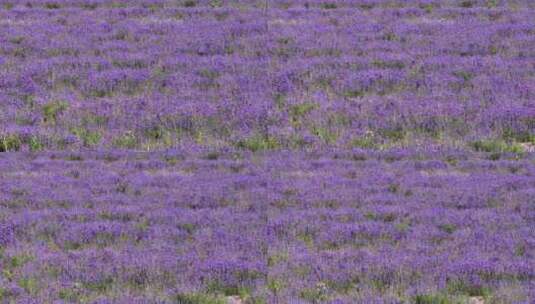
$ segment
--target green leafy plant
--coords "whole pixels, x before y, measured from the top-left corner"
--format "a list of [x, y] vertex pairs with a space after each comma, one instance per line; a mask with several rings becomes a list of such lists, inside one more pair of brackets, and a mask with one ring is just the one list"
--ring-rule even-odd
[[42, 109], [43, 113], [43, 119], [45, 123], [54, 124], [56, 124], [58, 118], [60, 114], [68, 108], [69, 104], [64, 101], [53, 101], [44, 105]]
[[22, 143], [21, 139], [16, 135], [12, 134], [8, 135], [0, 135], [0, 152], [4, 152], [17, 151], [21, 149]]

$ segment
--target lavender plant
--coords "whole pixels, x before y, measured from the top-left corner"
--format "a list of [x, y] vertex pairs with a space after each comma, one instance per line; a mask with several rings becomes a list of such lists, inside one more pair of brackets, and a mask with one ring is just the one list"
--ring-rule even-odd
[[476, 303], [532, 303], [535, 299], [535, 186], [534, 5], [533, 1], [437, 0], [268, 0], [0, 0], [0, 303]]

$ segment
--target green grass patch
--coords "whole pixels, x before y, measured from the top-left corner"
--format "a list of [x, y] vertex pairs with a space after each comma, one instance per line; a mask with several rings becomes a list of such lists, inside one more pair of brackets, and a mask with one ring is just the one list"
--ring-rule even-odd
[[45, 4], [45, 8], [50, 9], [57, 9], [61, 8], [60, 4], [53, 2], [49, 2]]
[[293, 125], [299, 125], [300, 123], [301, 118], [302, 118], [312, 111], [316, 106], [316, 104], [312, 103], [301, 103], [303, 104], [299, 104], [290, 106], [289, 111], [290, 119]]
[[281, 280], [275, 279], [269, 279], [267, 283], [267, 286], [271, 293], [272, 293], [275, 295], [279, 294], [285, 287], [285, 285]]
[[240, 148], [249, 150], [253, 152], [268, 150], [272, 150], [276, 149], [280, 147], [280, 142], [276, 138], [269, 136], [263, 136], [258, 134], [249, 138], [241, 140], [237, 143], [237, 147]]
[[12, 134], [8, 135], [6, 135], [0, 136], [0, 152], [8, 152], [21, 150], [20, 149], [22, 145], [22, 142], [18, 135]]
[[338, 138], [337, 133], [333, 132], [327, 128], [323, 127], [314, 126], [311, 131], [314, 135], [320, 138], [324, 143], [329, 144], [335, 144]]
[[19, 268], [23, 266], [34, 259], [33, 256], [32, 256], [28, 254], [19, 254], [21, 255], [16, 255], [10, 258], [8, 266], [11, 268]]
[[124, 134], [119, 136], [113, 140], [113, 144], [115, 147], [131, 149], [136, 147], [137, 145], [137, 139], [133, 132], [127, 132]]
[[480, 296], [484, 298], [489, 297], [491, 293], [490, 288], [484, 286], [466, 283], [465, 281], [458, 279], [452, 280], [447, 283], [447, 290], [448, 294], [455, 295], [463, 295], [472, 297], [475, 296]]
[[449, 234], [452, 234], [458, 228], [453, 224], [443, 224], [438, 226], [439, 229]]
[[80, 300], [81, 295], [80, 292], [75, 289], [70, 288], [66, 288], [59, 291], [58, 295], [61, 300], [67, 301], [73, 303], [78, 303]]
[[360, 137], [352, 139], [350, 144], [351, 146], [352, 147], [364, 149], [372, 149], [376, 147], [378, 145], [377, 144], [373, 138], [369, 136], [362, 136], [364, 137]]
[[82, 284], [84, 288], [94, 292], [103, 293], [112, 288], [114, 283], [114, 279], [110, 276], [109, 276], [99, 280], [91, 282], [85, 282]]
[[84, 147], [89, 147], [93, 146], [98, 145], [101, 139], [101, 135], [99, 131], [91, 131], [84, 127], [77, 127], [72, 129], [72, 131], [78, 138], [82, 143]]
[[403, 62], [399, 61], [388, 61], [378, 60], [374, 60], [373, 62], [372, 60], [372, 65], [380, 69], [402, 69], [406, 66], [405, 65]]
[[53, 101], [46, 104], [42, 106], [43, 118], [44, 122], [50, 124], [56, 124], [59, 116], [61, 113], [68, 109], [69, 104], [67, 102], [63, 101]]
[[337, 7], [336, 3], [324, 3], [320, 6], [324, 9], [336, 9]]
[[18, 285], [25, 290], [28, 294], [32, 295], [36, 295], [39, 290], [38, 282], [36, 278], [30, 277], [25, 277], [18, 280]]
[[201, 293], [182, 293], [175, 296], [175, 304], [225, 304], [228, 302], [221, 297], [213, 295]]
[[299, 294], [299, 297], [303, 299], [312, 303], [323, 303], [327, 301], [328, 299], [325, 288], [324, 284], [317, 284], [319, 285], [314, 288], [306, 288], [301, 290]]
[[218, 294], [226, 296], [238, 296], [242, 299], [246, 299], [246, 298], [250, 297], [250, 289], [246, 286], [242, 286], [231, 284], [225, 284], [217, 280], [208, 282], [206, 286], [206, 291], [210, 294]]
[[420, 294], [415, 296], [413, 300], [415, 304], [451, 304], [454, 303], [450, 301], [447, 297], [447, 296], [440, 294]]
[[395, 127], [391, 128], [386, 128], [382, 129], [378, 132], [382, 137], [394, 142], [402, 140], [406, 137], [406, 131], [401, 127]]
[[365, 90], [361, 90], [355, 89], [353, 90], [349, 90], [345, 91], [343, 95], [346, 97], [351, 98], [359, 98], [365, 96], [366, 92]]
[[30, 151], [35, 152], [43, 150], [44, 146], [40, 139], [36, 136], [32, 136], [29, 140], [28, 144], [29, 144]]
[[473, 150], [477, 152], [498, 153], [523, 153], [524, 151], [520, 145], [516, 143], [508, 143], [502, 140], [494, 139], [483, 139], [485, 140], [480, 140], [469, 143]]
[[502, 135], [503, 139], [507, 141], [511, 141], [529, 143], [535, 144], [535, 133], [528, 131], [516, 131], [511, 128], [505, 128], [503, 131]]
[[197, 1], [195, 0], [186, 0], [183, 2], [183, 6], [189, 8], [196, 7], [197, 5]]

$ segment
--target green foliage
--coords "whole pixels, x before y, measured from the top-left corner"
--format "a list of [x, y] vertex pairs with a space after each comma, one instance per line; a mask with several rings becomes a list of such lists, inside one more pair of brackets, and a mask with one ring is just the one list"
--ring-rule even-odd
[[82, 124], [85, 126], [93, 125], [100, 126], [104, 126], [106, 125], [108, 121], [108, 117], [102, 116], [103, 115], [86, 114], [82, 119]]
[[417, 304], [451, 304], [451, 303], [446, 296], [439, 294], [419, 294], [414, 297], [414, 303]]
[[99, 280], [90, 282], [86, 282], [82, 284], [84, 288], [93, 291], [97, 292], [102, 293], [112, 288], [112, 287], [114, 283], [114, 279], [111, 277], [106, 277]]
[[203, 89], [218, 88], [219, 86], [219, 82], [218, 84], [217, 80], [220, 76], [220, 73], [215, 70], [207, 68], [205, 68], [200, 70], [199, 69], [198, 73], [203, 79], [203, 80], [200, 85], [200, 88]]
[[424, 9], [424, 11], [428, 14], [432, 13], [434, 8], [433, 4], [424, 4], [426, 5], [422, 5], [420, 8]]
[[220, 155], [221, 154], [215, 151], [210, 151], [212, 152], [208, 152], [204, 157], [203, 155], [203, 159], [210, 160], [215, 160], [219, 159]]
[[197, 229], [195, 224], [191, 223], [184, 223], [182, 224], [178, 224], [177, 227], [182, 230], [183, 230], [189, 234], [193, 234], [196, 230]]
[[404, 232], [410, 229], [411, 224], [410, 220], [403, 220], [403, 221], [396, 224], [395, 227], [399, 232]]
[[356, 89], [354, 90], [349, 90], [344, 92], [344, 96], [346, 97], [353, 98], [358, 98], [362, 97], [367, 93], [363, 90], [360, 90]]
[[267, 136], [263, 136], [258, 134], [246, 139], [242, 140], [237, 143], [237, 147], [249, 150], [253, 152], [276, 149], [280, 147], [279, 141], [273, 137]]
[[285, 287], [283, 282], [281, 280], [275, 279], [269, 279], [267, 283], [267, 286], [270, 291], [275, 295], [279, 294]]
[[473, 74], [467, 71], [457, 71], [453, 73], [455, 76], [461, 78], [464, 82], [468, 82], [471, 81], [474, 76]]
[[389, 61], [377, 60], [373, 60], [372, 63], [373, 66], [382, 69], [402, 69], [406, 66], [405, 65], [403, 62], [399, 61]]
[[488, 297], [491, 293], [489, 288], [484, 286], [471, 284], [467, 283], [460, 279], [455, 279], [457, 280], [452, 280], [447, 283], [447, 290], [448, 294], [456, 295], [477, 296]]
[[9, 41], [10, 42], [14, 44], [21, 44], [24, 40], [24, 36], [17, 36], [10, 38]]
[[18, 268], [23, 266], [27, 263], [33, 260], [33, 256], [26, 254], [19, 254], [21, 255], [16, 255], [10, 258], [8, 266], [11, 268]]
[[286, 98], [284, 94], [276, 94], [275, 98], [274, 96], [275, 104], [277, 105], [278, 109], [282, 109], [285, 106], [286, 102]]
[[327, 128], [314, 126], [311, 131], [314, 135], [318, 137], [324, 142], [327, 144], [334, 144], [337, 140], [338, 137], [336, 133], [333, 132]]
[[391, 32], [388, 32], [383, 35], [383, 40], [390, 41], [394, 41], [398, 39], [397, 35], [395, 33]]
[[81, 141], [85, 147], [89, 147], [97, 145], [100, 141], [101, 139], [101, 135], [99, 131], [91, 131], [84, 127], [77, 127], [72, 130], [72, 131]]
[[221, 294], [225, 296], [238, 296], [243, 299], [250, 297], [250, 290], [247, 286], [231, 284], [226, 284], [222, 282], [217, 280], [213, 280], [206, 284], [206, 291], [210, 294]]
[[18, 47], [13, 50], [13, 56], [21, 58], [25, 58], [27, 57], [27, 53], [25, 48], [21, 47]]
[[457, 227], [453, 224], [443, 224], [438, 226], [441, 230], [449, 234], [453, 233], [456, 229]]
[[324, 3], [320, 6], [324, 9], [336, 9], [337, 7], [336, 3]]
[[278, 264], [287, 260], [288, 258], [288, 253], [286, 252], [282, 252], [280, 253], [276, 253], [268, 257], [268, 261], [267, 262], [269, 267], [274, 266]]
[[113, 144], [114, 146], [122, 148], [126, 148], [131, 149], [136, 147], [137, 143], [137, 139], [133, 132], [128, 132], [114, 139]]
[[515, 255], [521, 257], [525, 255], [526, 251], [526, 245], [524, 244], [517, 244], [519, 245], [515, 246]]
[[535, 144], [535, 133], [533, 133], [529, 131], [515, 131], [514, 129], [510, 128], [505, 128], [502, 133], [502, 136], [504, 140], [508, 141], [525, 142]]
[[460, 6], [464, 8], [471, 8], [475, 5], [474, 4], [472, 0], [463, 0], [462, 2], [461, 0]]
[[35, 295], [38, 291], [39, 287], [38, 288], [38, 283], [36, 279], [32, 277], [27, 277], [19, 279], [18, 284], [18, 285], [31, 295]]
[[199, 70], [199, 75], [210, 80], [214, 80], [218, 78], [220, 76], [219, 72], [216, 71], [211, 69], [206, 68], [204, 69]]
[[98, 7], [98, 3], [83, 3], [82, 6], [82, 8], [90, 10], [93, 10], [97, 8]]
[[178, 304], [226, 304], [226, 302], [223, 298], [212, 295], [200, 293], [190, 293], [188, 294], [180, 294], [176, 295], [175, 299], [175, 303]]
[[371, 136], [365, 135], [365, 136], [352, 139], [351, 144], [352, 147], [360, 148], [365, 149], [371, 149], [376, 147], [376, 143], [373, 137]]
[[32, 152], [40, 151], [45, 147], [37, 136], [32, 136], [29, 140], [29, 147]]
[[500, 1], [496, 0], [487, 0], [486, 2], [487, 8], [496, 8], [498, 6], [498, 2]]
[[47, 2], [45, 5], [46, 8], [49, 9], [57, 9], [61, 8], [60, 4], [53, 2]]
[[492, 139], [485, 140], [481, 140], [470, 143], [470, 145], [474, 150], [478, 152], [497, 153], [524, 153], [523, 148], [519, 145], [515, 143], [508, 143], [502, 140]]
[[1, 136], [0, 134], [0, 152], [5, 152], [16, 151], [20, 150], [21, 146], [22, 146], [22, 142], [18, 135], [10, 134], [12, 135], [7, 135]]
[[290, 106], [289, 111], [290, 119], [292, 123], [292, 124], [296, 125], [300, 124], [300, 119], [312, 111], [316, 106], [316, 104], [312, 103], [301, 103], [303, 104], [298, 104]]
[[190, 7], [188, 8], [195, 7], [197, 6], [197, 1], [195, 0], [186, 0], [183, 2], [183, 6], [186, 7]]
[[326, 288], [325, 284], [320, 283], [314, 288], [306, 288], [301, 290], [299, 296], [303, 299], [312, 303], [322, 303], [328, 300], [328, 298], [326, 292]]
[[165, 134], [167, 131], [164, 127], [159, 125], [155, 125], [145, 130], [145, 136], [151, 139], [158, 140], [164, 138]]
[[379, 130], [379, 134], [383, 137], [389, 140], [394, 141], [399, 141], [405, 138], [406, 134], [405, 130], [401, 127], [396, 127], [392, 128], [386, 128]]
[[43, 113], [43, 118], [45, 123], [56, 124], [58, 118], [60, 114], [68, 108], [69, 104], [64, 101], [53, 101], [44, 105], [42, 109]]
[[60, 290], [58, 295], [61, 300], [66, 300], [64, 301], [72, 302], [76, 303], [79, 302], [81, 294], [80, 293], [80, 292], [75, 289], [67, 288], [68, 289], [64, 289]]
[[82, 154], [71, 154], [69, 155], [68, 155], [66, 159], [70, 161], [82, 161], [84, 160], [82, 156], [80, 155]]
[[82, 248], [82, 244], [80, 242], [70, 241], [65, 241], [63, 244], [64, 251], [65, 250], [69, 251], [72, 250], [78, 250]]
[[388, 186], [388, 191], [391, 193], [397, 193], [399, 191], [399, 187], [401, 187], [397, 184], [393, 183]]
[[299, 232], [297, 236], [297, 238], [305, 243], [307, 247], [312, 248], [313, 248], [315, 243], [314, 238], [315, 240], [315, 234], [314, 232], [309, 230], [304, 230], [306, 231]]
[[223, 3], [222, 4], [222, 0], [211, 0], [210, 2], [210, 6], [213, 8], [217, 8], [222, 7]]

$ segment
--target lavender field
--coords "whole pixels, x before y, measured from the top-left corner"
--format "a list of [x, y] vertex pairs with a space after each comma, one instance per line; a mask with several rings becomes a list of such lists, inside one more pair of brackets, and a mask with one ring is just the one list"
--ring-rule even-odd
[[535, 303], [535, 1], [525, 0], [0, 0], [0, 303], [162, 303], [193, 304], [350, 303], [483, 304]]

